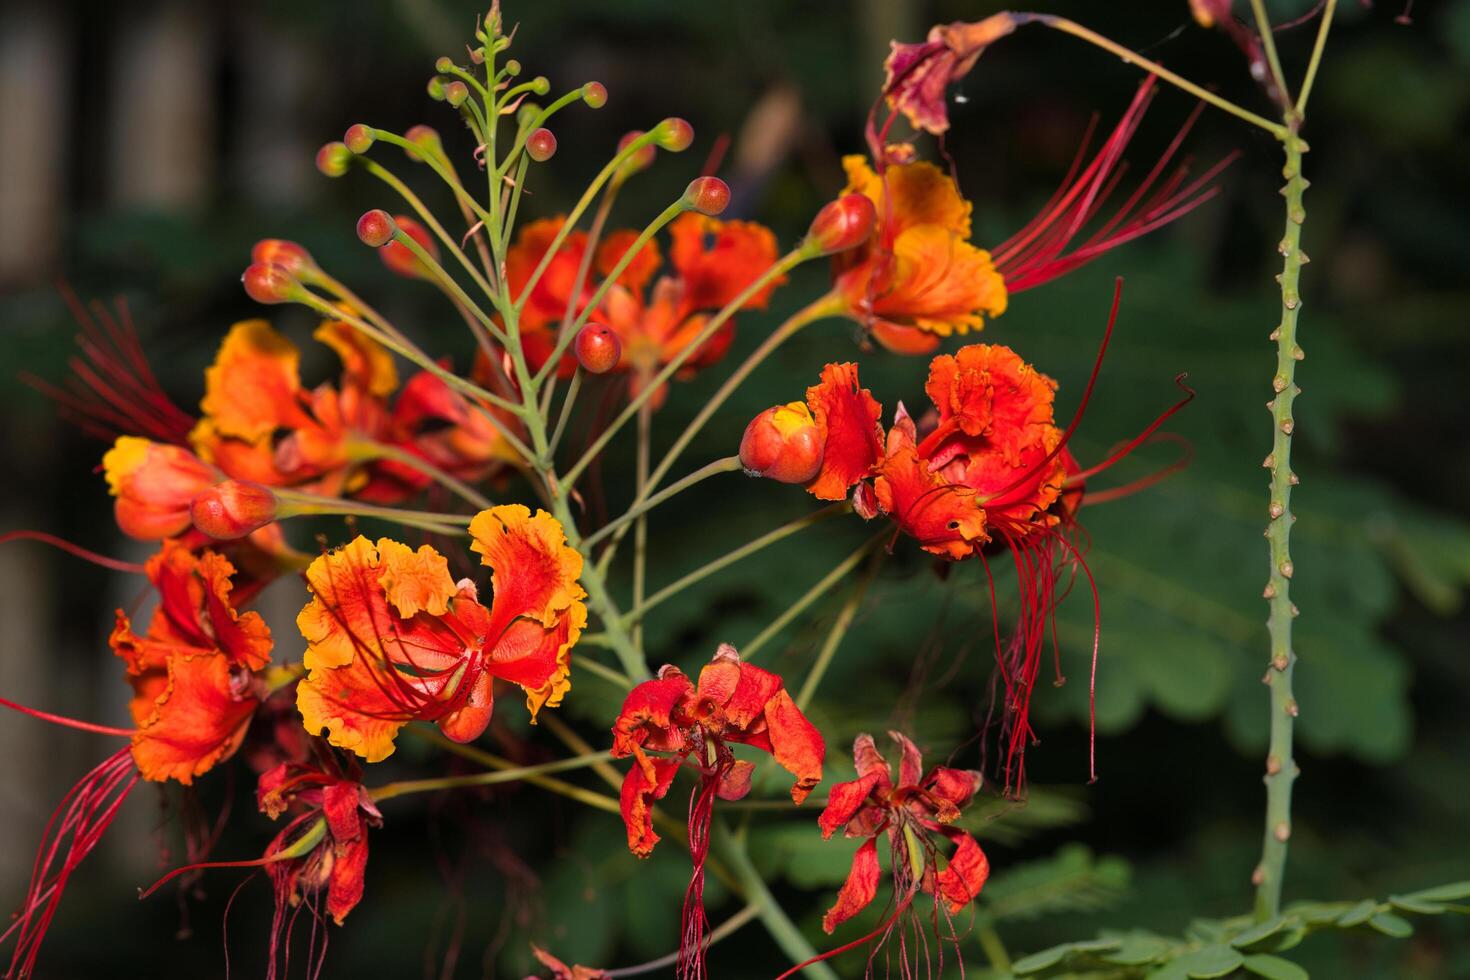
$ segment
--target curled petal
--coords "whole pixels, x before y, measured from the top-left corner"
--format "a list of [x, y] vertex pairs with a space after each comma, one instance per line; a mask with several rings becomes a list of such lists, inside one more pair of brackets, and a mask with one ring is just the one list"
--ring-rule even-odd
[[901, 753], [898, 785], [904, 787], [914, 787], [919, 785], [922, 769], [922, 757], [920, 751], [913, 741], [900, 731], [890, 731], [888, 735], [899, 745]]
[[777, 762], [797, 778], [791, 792], [793, 801], [798, 804], [802, 803], [815, 785], [821, 781], [825, 750], [824, 741], [819, 731], [805, 716], [784, 688], [775, 694], [767, 704], [764, 712], [771, 751]]
[[268, 436], [277, 428], [296, 428], [312, 424], [300, 404], [299, 353], [294, 344], [278, 333], [265, 320], [249, 320], [233, 324], [219, 350], [214, 363], [205, 373], [206, 392], [200, 406], [205, 418], [219, 435], [255, 442]]
[[719, 781], [716, 792], [720, 800], [737, 801], [744, 798], [750, 792], [755, 765], [745, 760], [736, 760], [720, 774]]
[[923, 788], [934, 797], [952, 805], [954, 814], [968, 805], [982, 786], [983, 780], [981, 773], [974, 770], [963, 770], [945, 767], [935, 767], [923, 781]]
[[951, 914], [957, 913], [980, 893], [989, 875], [988, 859], [976, 841], [967, 833], [949, 828], [946, 833], [957, 845], [947, 867], [936, 875], [936, 885]]
[[871, 903], [876, 895], [880, 870], [875, 838], [869, 838], [857, 849], [848, 876], [834, 904], [823, 917], [823, 930], [830, 934], [842, 923], [859, 913]]
[[570, 652], [586, 625], [587, 617], [585, 605], [578, 601], [571, 605], [549, 629], [531, 618], [513, 621], [487, 656], [487, 671], [495, 677], [517, 684], [525, 693], [532, 722], [542, 706], [557, 707], [570, 687]]
[[[614, 724], [612, 753], [616, 757], [640, 754], [643, 747], [657, 751], [681, 751], [684, 747], [685, 741], [679, 725], [674, 721], [674, 713], [695, 690], [686, 676], [676, 670], [666, 670], [656, 679], [640, 683], [630, 691]], [[651, 769], [647, 779], [652, 780]]]
[[626, 830], [629, 850], [637, 856], [644, 857], [650, 853], [660, 838], [653, 828], [652, 812], [654, 803], [665, 796], [681, 763], [679, 759], [652, 759], [647, 766], [633, 764], [623, 782], [620, 795], [620, 807]]
[[862, 733], [855, 738], [853, 752], [856, 771], [860, 777], [874, 776], [877, 781], [877, 785], [884, 793], [892, 789], [892, 772], [887, 760], [878, 752], [872, 735]]
[[966, 486], [951, 484], [931, 471], [912, 445], [898, 445], [878, 466], [874, 487], [881, 510], [891, 515], [903, 532], [916, 539], [926, 551], [953, 560], [964, 559], [989, 540], [985, 511], [975, 490]]
[[398, 376], [395, 363], [390, 353], [374, 340], [343, 321], [326, 321], [313, 334], [314, 339], [331, 347], [342, 361], [344, 387], [351, 386], [379, 398], [389, 396], [398, 386]]
[[368, 842], [365, 834], [360, 838], [336, 847], [329, 877], [326, 907], [328, 913], [339, 926], [343, 924], [344, 919], [361, 900], [365, 886], [365, 873], [368, 857]]
[[167, 667], [167, 685], [156, 699], [152, 713], [140, 723], [133, 740], [133, 758], [144, 778], [155, 781], [174, 779], [185, 785], [235, 753], [244, 737], [249, 721], [260, 701], [239, 691], [228, 659], [212, 651], [195, 656], [171, 655]]
[[829, 839], [836, 830], [848, 824], [868, 802], [881, 783], [880, 773], [875, 771], [861, 776], [857, 780], [831, 785], [828, 794], [828, 802], [817, 820], [824, 839]]
[[987, 46], [1015, 31], [1016, 23], [1013, 14], [1002, 12], [976, 22], [957, 22], [932, 28], [925, 43], [913, 44], [892, 43], [892, 50], [885, 63], [886, 77], [884, 90], [889, 106], [905, 114], [915, 128], [936, 135], [944, 133], [949, 127], [945, 94], [947, 87], [967, 75]]
[[820, 383], [807, 389], [806, 398], [810, 411], [825, 439], [821, 468], [817, 476], [807, 487], [810, 493], [822, 500], [842, 500], [852, 486], [868, 475], [882, 452], [882, 433], [878, 421], [881, 415], [881, 407], [868, 390], [859, 386], [857, 365], [851, 363], [827, 364], [823, 371]]
[[[953, 354], [934, 357], [925, 389], [940, 414], [940, 434], [956, 430], [969, 437], [985, 437], [987, 447], [1000, 453], [1006, 461], [1015, 466], [1023, 449], [1040, 441], [1045, 430], [1053, 427], [1056, 382], [1030, 365], [1009, 348], [999, 345], [971, 344]], [[934, 439], [933, 435], [925, 440], [926, 446]]]

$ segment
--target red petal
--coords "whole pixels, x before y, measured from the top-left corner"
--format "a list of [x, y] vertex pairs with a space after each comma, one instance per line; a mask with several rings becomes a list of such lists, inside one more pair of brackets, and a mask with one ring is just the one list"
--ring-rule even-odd
[[623, 782], [620, 797], [620, 808], [625, 825], [630, 852], [641, 857], [648, 856], [660, 838], [653, 828], [652, 815], [653, 802], [665, 796], [682, 761], [677, 759], [651, 759], [648, 766], [633, 764]]
[[848, 489], [868, 474], [882, 454], [882, 433], [878, 421], [881, 415], [881, 407], [868, 390], [860, 387], [857, 365], [851, 363], [827, 364], [823, 371], [820, 383], [807, 389], [806, 398], [810, 410], [825, 438], [822, 468], [807, 488], [817, 499], [842, 500]]
[[839, 893], [837, 900], [823, 918], [823, 929], [830, 934], [837, 926], [856, 915], [871, 903], [876, 894], [880, 871], [875, 838], [869, 838], [859, 848], [854, 856], [848, 877]]
[[849, 822], [869, 800], [880, 779], [878, 772], [871, 772], [856, 780], [832, 785], [829, 790], [827, 804], [817, 819], [824, 839], [829, 839], [836, 830]]
[[940, 893], [945, 900], [951, 914], [955, 914], [979, 894], [989, 876], [988, 859], [970, 834], [950, 829], [945, 833], [958, 845], [946, 868], [937, 875], [936, 881]]

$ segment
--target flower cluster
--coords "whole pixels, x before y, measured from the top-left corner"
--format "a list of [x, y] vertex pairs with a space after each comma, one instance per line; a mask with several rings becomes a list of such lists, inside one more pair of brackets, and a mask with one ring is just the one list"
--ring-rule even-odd
[[[1002, 315], [1014, 296], [1182, 213], [1209, 195], [1208, 182], [1161, 179], [1168, 156], [1121, 209], [1086, 237], [1151, 93], [1146, 85], [1098, 154], [1018, 236], [989, 250], [973, 241], [972, 210], [955, 177], [889, 136], [897, 118], [935, 135], [949, 127], [943, 91], [1015, 25], [1007, 16], [938, 28], [920, 45], [896, 45], [863, 154], [844, 159], [846, 186], [787, 253], [764, 225], [720, 218], [731, 189], [713, 174], [697, 178], [647, 227], [603, 231], [619, 187], [695, 141], [692, 126], [677, 117], [629, 134], [572, 211], [515, 225], [527, 183], [558, 150], [552, 117], [574, 103], [600, 109], [609, 93], [592, 81], [543, 106], [548, 79], [524, 80], [497, 4], [478, 26], [467, 66], [439, 59], [428, 92], [454, 110], [477, 144], [472, 163], [490, 177], [488, 198], [473, 195], [434, 129], [420, 125], [400, 134], [358, 123], [316, 157], [324, 175], [364, 172], [403, 197], [407, 215], [372, 208], [355, 231], [393, 273], [434, 287], [468, 326], [459, 374], [326, 271], [298, 243], [266, 238], [254, 248], [242, 284], [259, 303], [303, 305], [321, 319], [312, 336], [341, 363], [334, 379], [304, 382], [301, 349], [265, 318], [231, 325], [204, 375], [197, 414], [179, 408], [159, 386], [126, 313], [88, 315], [71, 385], [47, 387], [73, 418], [112, 443], [100, 459], [120, 532], [157, 548], [143, 565], [107, 558], [41, 533], [23, 534], [148, 580], [152, 612], [118, 611], [109, 644], [125, 668], [132, 727], [109, 728], [4, 703], [49, 721], [128, 740], [62, 801], [18, 913], [12, 974], [29, 975], [66, 884], [140, 780], [189, 786], [230, 762], [253, 770], [260, 814], [282, 823], [257, 859], [211, 862], [203, 839], [162, 883], [207, 868], [261, 868], [273, 884], [270, 976], [288, 962], [295, 918], [310, 916], [308, 962], [318, 971], [330, 920], [340, 925], [367, 892], [369, 838], [387, 823], [381, 804], [399, 796], [521, 780], [621, 814], [631, 855], [648, 857], [671, 821], [659, 808], [683, 773], [690, 786], [685, 842], [693, 864], [681, 911], [680, 976], [705, 975], [707, 861], [718, 838], [747, 901], [788, 940], [796, 931], [764, 887], [715, 810], [761, 790], [762, 756], [791, 775], [790, 803], [800, 806], [822, 781], [827, 742], [806, 710], [836, 643], [815, 660], [795, 697], [783, 677], [722, 644], [693, 678], [673, 662], [650, 675], [640, 622], [662, 597], [646, 595], [648, 510], [708, 477], [742, 468], [879, 521], [944, 563], [1009, 555], [1017, 568], [1023, 611], [1008, 644], [995, 632], [1006, 719], [1006, 791], [1022, 789], [1029, 706], [1049, 619], [1084, 563], [1076, 523], [1086, 480], [1151, 434], [1169, 413], [1101, 465], [1082, 469], [1054, 415], [1057, 384], [1005, 345], [939, 346]], [[856, 779], [831, 785], [814, 833], [861, 839], [847, 881], [822, 923], [829, 934], [875, 901], [887, 839], [894, 912], [868, 939], [882, 940], [925, 893], [948, 921], [981, 894], [989, 861], [958, 819], [983, 786], [978, 770], [923, 767], [915, 743], [897, 731], [897, 775], [865, 734], [855, 742]], [[923, 412], [885, 411], [849, 361], [833, 359], [801, 399], [772, 407], [749, 422], [738, 453], [659, 490], [676, 456], [759, 363], [796, 331], [822, 318], [848, 318], [890, 352], [930, 355]], [[689, 378], [728, 356], [738, 316], [765, 309], [796, 264], [829, 259], [831, 290], [771, 333], [712, 395], [657, 469], [650, 465], [652, 414]], [[627, 692], [602, 752], [562, 721], [533, 728], [524, 745], [550, 731], [575, 757], [522, 766], [470, 746], [484, 735], [521, 745], [495, 697], [520, 692], [530, 724], [569, 698], [579, 663]], [[622, 517], [599, 520], [606, 499], [592, 463], [632, 418], [640, 425], [635, 497]], [[381, 783], [375, 766], [395, 753], [400, 736], [416, 736], [487, 771]], [[380, 159], [393, 146], [446, 185], [463, 219], [450, 230]], [[248, 606], [269, 583], [304, 581], [294, 640]], [[586, 413], [587, 448], [566, 461], [562, 441], [582, 386], [601, 386], [601, 409]], [[607, 759], [629, 759], [617, 800], [549, 773], [594, 766], [608, 778]], [[619, 607], [616, 548], [635, 531], [630, 607]], [[559, 978], [609, 976], [536, 949], [535, 956]], [[371, 537], [357, 530], [361, 520], [403, 529]], [[618, 668], [593, 660], [588, 648], [611, 650]], [[470, 577], [475, 555], [489, 582]], [[714, 572], [749, 551], [704, 566]]]

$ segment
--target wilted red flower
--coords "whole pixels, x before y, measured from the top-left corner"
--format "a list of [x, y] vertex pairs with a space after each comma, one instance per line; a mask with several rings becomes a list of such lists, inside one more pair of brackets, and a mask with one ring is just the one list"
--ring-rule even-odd
[[134, 632], [128, 616], [120, 609], [109, 643], [124, 662], [135, 694], [129, 708], [137, 728], [133, 738], [133, 757], [144, 778], [157, 781], [174, 779], [186, 785], [235, 753], [265, 692], [258, 673], [270, 664], [272, 641], [270, 630], [257, 612], [239, 612], [231, 595], [234, 566], [214, 551], [192, 552], [178, 541], [168, 540], [146, 566], [147, 574], [158, 593], [159, 603], [143, 636]]
[[738, 800], [749, 792], [754, 764], [735, 758], [730, 745], [744, 744], [767, 752], [796, 779], [791, 791], [793, 803], [801, 804], [821, 779], [825, 750], [823, 738], [790, 697], [780, 676], [741, 661], [734, 647], [723, 643], [694, 684], [672, 664], [661, 669], [657, 678], [637, 685], [629, 694], [613, 727], [613, 756], [635, 759], [622, 785], [621, 806], [630, 850], [640, 857], [649, 855], [660, 838], [653, 828], [653, 803], [666, 795], [679, 768], [691, 762], [699, 773], [701, 782], [690, 802], [688, 828], [694, 871], [684, 904], [680, 974], [703, 975], [705, 921], [702, 894], [714, 799]]
[[493, 682], [498, 678], [522, 687], [533, 719], [543, 705], [557, 706], [570, 686], [570, 653], [587, 621], [579, 583], [582, 555], [566, 545], [562, 526], [547, 513], [507, 504], [479, 513], [470, 524], [472, 548], [492, 570], [493, 602], [488, 609], [479, 602], [475, 583], [450, 579], [446, 558], [425, 544], [416, 551], [384, 537], [375, 546], [362, 536], [313, 562], [306, 575], [313, 597], [296, 619], [307, 641], [305, 678], [297, 687], [297, 703], [307, 730], [374, 763], [392, 754], [397, 731], [411, 720], [435, 721], [448, 737], [469, 742], [484, 732], [493, 711]]
[[980, 56], [989, 45], [1013, 32], [1017, 26], [1013, 15], [1004, 11], [977, 22], [957, 22], [932, 27], [924, 43], [891, 42], [891, 52], [884, 65], [886, 73], [884, 95], [890, 107], [905, 114], [916, 129], [940, 135], [950, 127], [945, 96], [948, 86], [968, 74]]
[[[895, 912], [879, 933], [886, 936], [920, 890], [940, 898], [948, 915], [956, 914], [980, 893], [990, 873], [987, 858], [972, 836], [953, 824], [980, 789], [983, 779], [978, 771], [936, 767], [924, 774], [920, 752], [911, 740], [898, 731], [888, 733], [902, 751], [897, 780], [869, 734], [859, 734], [853, 745], [858, 779], [833, 785], [818, 822], [825, 839], [841, 828], [847, 838], [863, 838], [837, 900], [823, 918], [823, 928], [829, 933], [869, 905], [875, 899], [880, 873], [878, 837], [888, 835], [890, 874], [894, 883]], [[936, 837], [946, 839], [956, 847], [944, 867], [940, 868]]]
[[[652, 374], [686, 349], [706, 326], [710, 313], [727, 305], [773, 265], [777, 257], [774, 234], [760, 224], [721, 220], [688, 212], [670, 223], [669, 273], [653, 281], [662, 261], [657, 246], [651, 241], [644, 246], [607, 293], [596, 315], [621, 341], [620, 370], [631, 372], [635, 393], [640, 379]], [[568, 311], [580, 312], [596, 289], [636, 240], [636, 232], [624, 229], [609, 233], [599, 246], [580, 295], [572, 295], [588, 242], [583, 232], [570, 233], [529, 295], [521, 315], [522, 338], [533, 364], [542, 365], [556, 347], [558, 326]], [[561, 218], [526, 225], [507, 255], [507, 278], [513, 292], [521, 292], [562, 226]], [[734, 337], [734, 322], [730, 319], [684, 363], [679, 375], [682, 379], [721, 359]], [[744, 309], [764, 309], [772, 291], [785, 280], [778, 278], [747, 300]], [[576, 362], [567, 356], [559, 368], [569, 374]]]

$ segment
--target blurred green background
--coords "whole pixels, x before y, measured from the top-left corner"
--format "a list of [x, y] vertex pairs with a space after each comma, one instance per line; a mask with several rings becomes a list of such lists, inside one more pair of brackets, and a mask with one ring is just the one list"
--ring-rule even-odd
[[[1059, 617], [1067, 686], [1038, 688], [1029, 810], [990, 805], [978, 822], [997, 878], [983, 915], [1017, 953], [1128, 924], [1177, 934], [1193, 918], [1245, 911], [1260, 840], [1265, 726], [1265, 474], [1280, 210], [1277, 146], [1233, 119], [1206, 110], [1187, 146], [1203, 165], [1239, 148], [1219, 197], [1172, 227], [1014, 302], [983, 338], [1009, 344], [1060, 381], [1059, 415], [1070, 416], [1103, 328], [1114, 275], [1127, 278], [1120, 327], [1074, 449], [1086, 462], [1137, 431], [1174, 398], [1173, 375], [1186, 370], [1200, 395], [1173, 425], [1197, 451], [1190, 470], [1142, 494], [1084, 511], [1105, 629], [1097, 687], [1099, 783], [1085, 787], [1091, 603], [1079, 592]], [[1355, 899], [1470, 877], [1469, 612], [1470, 436], [1464, 423], [1470, 235], [1463, 198], [1470, 165], [1470, 1], [1416, 4], [1406, 26], [1399, 3], [1343, 3], [1305, 135], [1311, 143], [1298, 428], [1294, 598], [1298, 604], [1299, 781], [1287, 898]], [[125, 297], [168, 391], [189, 408], [227, 324], [260, 314], [237, 284], [255, 239], [292, 237], [433, 351], [466, 363], [472, 342], [437, 293], [385, 276], [351, 229], [362, 209], [396, 205], [364, 174], [328, 182], [311, 165], [315, 148], [358, 120], [397, 130], [429, 121], [464, 155], [471, 145], [447, 109], [422, 93], [436, 55], [463, 51], [476, 5], [418, 0], [350, 5], [20, 2], [0, 12], [0, 314], [8, 478], [0, 487], [0, 525], [48, 530], [113, 554], [146, 555], [116, 534], [97, 464], [104, 447], [63, 423], [17, 373], [61, 379], [74, 331], [56, 283], [89, 298]], [[562, 90], [596, 78], [611, 92], [606, 109], [563, 112], [556, 160], [535, 170], [523, 216], [564, 211], [626, 130], [679, 114], [695, 124], [697, 144], [634, 180], [616, 205], [616, 222], [641, 227], [699, 171], [717, 136], [729, 135], [733, 214], [767, 222], [787, 245], [842, 184], [840, 155], [862, 150], [861, 130], [890, 37], [918, 40], [932, 23], [981, 17], [997, 4], [860, 0], [723, 4], [542, 0], [507, 5], [519, 60]], [[669, 843], [641, 865], [625, 852], [621, 823], [530, 787], [393, 802], [373, 840], [365, 902], [333, 937], [324, 975], [523, 976], [532, 940], [571, 960], [614, 967], [672, 950], [688, 859]], [[863, 606], [813, 709], [840, 779], [854, 733], [905, 726], [936, 761], [976, 766], [989, 682], [989, 605], [978, 563], [955, 566], [946, 577], [901, 541]], [[261, 972], [270, 896], [258, 878], [223, 915], [240, 873], [214, 872], [187, 901], [133, 896], [181, 854], [166, 821], [179, 801], [140, 789], [107, 842], [76, 877], [41, 957], [43, 977], [210, 976]], [[1031, 28], [987, 53], [952, 105], [951, 152], [983, 246], [1020, 227], [1060, 180], [1092, 113], [1116, 119], [1139, 80], [1125, 65], [1068, 37]], [[28, 703], [106, 722], [123, 720], [124, 688], [105, 641], [113, 607], [136, 599], [136, 586], [30, 544], [0, 548], [0, 692]], [[665, 603], [647, 622], [650, 660], [696, 667], [720, 641], [743, 643], [871, 532], [855, 519], [823, 524]], [[851, 326], [834, 321], [808, 330], [764, 366], [676, 469], [731, 453], [753, 412], [799, 396], [827, 360], [855, 359], [885, 410], [922, 404], [923, 362], [859, 351]], [[105, 750], [90, 738], [3, 716], [0, 903], [18, 899], [49, 808]], [[805, 493], [730, 475], [659, 509], [652, 524], [653, 588], [812, 507]], [[1269, 112], [1228, 39], [1195, 27], [1182, 0], [1102, 4], [1046, 3], [1259, 111]], [[1319, 978], [1470, 977], [1470, 927], [1427, 917], [1408, 941], [1354, 933], [1313, 938], [1293, 954]], [[807, 810], [755, 818], [753, 853], [796, 918], [813, 932], [844, 873], [853, 845], [821, 842]], [[802, 269], [765, 314], [744, 315], [730, 359], [674, 393], [655, 421], [656, 450], [672, 441], [716, 381], [778, 321], [826, 287], [824, 269]], [[218, 857], [253, 857], [276, 829], [253, 809], [248, 769], [207, 785], [205, 807], [234, 806]], [[761, 653], [761, 663], [800, 679], [845, 594], [839, 589]], [[756, 924], [711, 954], [715, 976], [769, 976], [783, 965]], [[621, 693], [584, 672], [561, 713], [601, 746]], [[1185, 95], [1162, 91], [1129, 153], [1142, 173], [1193, 107]], [[558, 750], [507, 697], [491, 736], [495, 749], [534, 761]], [[266, 593], [281, 658], [291, 660], [299, 585], [288, 581]], [[620, 438], [600, 475], [614, 514], [629, 497], [631, 440]], [[1279, 35], [1290, 78], [1301, 73], [1313, 28]], [[443, 766], [408, 744], [373, 777]], [[310, 349], [306, 314], [271, 310], [272, 321]], [[1148, 449], [1116, 471], [1121, 482], [1168, 460]], [[970, 973], [986, 963], [972, 929], [961, 942]], [[329, 358], [307, 349], [307, 381], [327, 377]], [[712, 922], [738, 908], [712, 881]], [[1002, 576], [1002, 616], [1014, 612], [1009, 577]], [[837, 961], [843, 976], [862, 972], [859, 955]], [[1311, 4], [1270, 4], [1282, 21]]]

